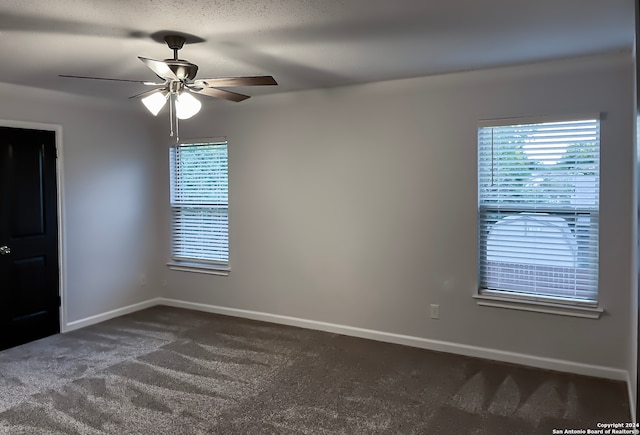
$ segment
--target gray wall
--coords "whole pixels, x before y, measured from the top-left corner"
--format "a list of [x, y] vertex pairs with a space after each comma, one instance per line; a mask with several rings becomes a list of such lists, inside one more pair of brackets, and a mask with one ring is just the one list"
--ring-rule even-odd
[[155, 159], [157, 155], [144, 125], [138, 122], [144, 118], [144, 114], [130, 109], [123, 103], [113, 104], [65, 94], [4, 84], [0, 84], [0, 119], [55, 124], [61, 125], [63, 130], [63, 179], [65, 229], [63, 233], [66, 250], [66, 321], [71, 322], [142, 301], [154, 296], [157, 290], [149, 285], [140, 286], [149, 271], [154, 240], [153, 227]]
[[[168, 270], [169, 228], [166, 115], [153, 119], [137, 107], [51, 92], [0, 84], [0, 118], [63, 125], [67, 309], [70, 322], [160, 296], [188, 301], [276, 314], [512, 352], [630, 370], [632, 333], [631, 298], [634, 215], [633, 167], [632, 58], [627, 52], [615, 55], [306, 92], [259, 97], [240, 104], [210, 101], [198, 117], [180, 124], [183, 137], [228, 136], [230, 144], [231, 224], [231, 276], [220, 277]], [[477, 306], [472, 297], [476, 287], [476, 201], [476, 122], [480, 118], [607, 112], [602, 127], [601, 269], [600, 296], [605, 313], [599, 321]], [[440, 303], [441, 320], [430, 320], [427, 311], [430, 303]]]
[[[230, 184], [231, 274], [227, 278], [168, 270], [164, 264], [169, 258], [169, 214], [167, 189], [159, 186], [158, 233], [162, 238], [156, 261], [158, 285], [165, 279], [162, 296], [193, 302], [270, 313], [562, 360], [629, 370], [630, 315], [634, 213], [633, 205], [632, 64], [630, 52], [611, 55], [500, 69], [261, 97], [239, 104], [211, 101], [195, 119], [182, 123], [183, 137], [228, 136], [230, 146]], [[601, 128], [601, 239], [600, 300], [606, 314], [595, 320], [477, 306], [472, 297], [477, 285], [477, 246], [476, 121], [488, 118], [592, 113], [606, 112]], [[165, 152], [156, 185], [168, 186]], [[429, 320], [428, 309], [430, 303], [440, 304], [441, 320]], [[153, 123], [165, 139], [164, 118]]]

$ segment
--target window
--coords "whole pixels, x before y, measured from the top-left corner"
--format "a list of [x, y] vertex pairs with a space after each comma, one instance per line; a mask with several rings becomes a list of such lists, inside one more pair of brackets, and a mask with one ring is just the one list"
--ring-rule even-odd
[[595, 117], [587, 119], [557, 120], [550, 122], [535, 122], [524, 120], [489, 121], [480, 125], [478, 131], [479, 234], [479, 294], [533, 302], [592, 306], [597, 303], [598, 265], [599, 157], [599, 118]]
[[170, 171], [172, 222], [172, 266], [185, 268], [194, 267], [209, 269], [228, 270], [229, 259], [228, 224], [228, 161], [226, 140], [191, 143], [180, 143], [170, 148]]

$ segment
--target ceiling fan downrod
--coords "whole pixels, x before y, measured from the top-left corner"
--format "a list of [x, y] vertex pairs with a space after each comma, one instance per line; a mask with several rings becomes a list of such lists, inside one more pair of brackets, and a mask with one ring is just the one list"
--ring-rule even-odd
[[186, 41], [184, 37], [176, 35], [165, 35], [164, 40], [170, 49], [173, 50], [173, 60], [178, 60], [178, 52], [184, 45], [185, 41]]

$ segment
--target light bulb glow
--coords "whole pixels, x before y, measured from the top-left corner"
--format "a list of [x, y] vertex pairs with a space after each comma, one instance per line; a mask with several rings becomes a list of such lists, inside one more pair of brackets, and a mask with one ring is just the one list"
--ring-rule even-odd
[[156, 116], [166, 103], [167, 99], [167, 93], [159, 91], [145, 97], [141, 101], [150, 112], [155, 116]]
[[176, 112], [176, 116], [180, 119], [189, 119], [200, 111], [202, 105], [200, 101], [190, 94], [186, 92], [181, 92], [177, 97], [175, 101]]

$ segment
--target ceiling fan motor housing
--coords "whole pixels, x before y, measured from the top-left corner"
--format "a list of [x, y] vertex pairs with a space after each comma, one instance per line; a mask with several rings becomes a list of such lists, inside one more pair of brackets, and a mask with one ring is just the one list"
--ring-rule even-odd
[[177, 35], [166, 35], [164, 39], [168, 47], [174, 51], [174, 59], [165, 59], [164, 61], [173, 73], [181, 80], [193, 80], [197, 74], [198, 66], [187, 61], [186, 60], [178, 59], [178, 52], [184, 45], [186, 41], [184, 37]]
[[165, 59], [164, 61], [174, 74], [181, 80], [193, 80], [197, 74], [198, 66], [188, 61], [184, 60]]

